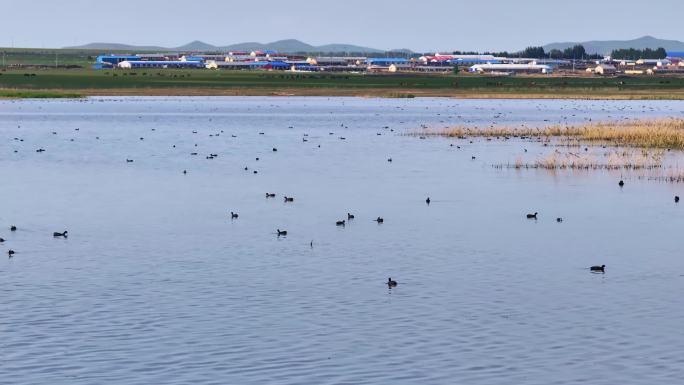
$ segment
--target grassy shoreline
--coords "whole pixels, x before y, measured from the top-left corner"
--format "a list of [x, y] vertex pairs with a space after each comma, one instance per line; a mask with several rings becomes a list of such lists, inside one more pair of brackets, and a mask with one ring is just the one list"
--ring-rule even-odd
[[0, 89], [0, 99], [46, 99], [69, 98], [81, 98], [84, 96], [80, 93], [71, 92], [48, 90], [14, 90]]
[[55, 93], [55, 98], [63, 95], [96, 96], [336, 96], [399, 98], [422, 97], [529, 99], [662, 100], [684, 100], [684, 77], [645, 77], [623, 78], [536, 76], [493, 77], [470, 74], [359, 74], [337, 73], [303, 73], [256, 71], [162, 70], [105, 71], [54, 69], [17, 69], [0, 71], [0, 97], [30, 97]]
[[484, 89], [475, 89], [464, 91], [448, 90], [435, 90], [429, 91], [418, 89], [407, 89], [399, 92], [385, 89], [327, 88], [234, 88], [227, 89], [207, 88], [140, 88], [60, 89], [0, 88], [0, 99], [5, 98], [77, 98], [93, 96], [258, 96], [302, 97], [307, 96], [332, 97], [405, 98], [438, 97], [461, 99], [547, 99], [570, 100], [684, 100], [684, 90], [676, 92], [649, 91], [621, 93], [615, 92], [596, 92], [589, 90], [527, 92], [516, 90], [494, 92]]

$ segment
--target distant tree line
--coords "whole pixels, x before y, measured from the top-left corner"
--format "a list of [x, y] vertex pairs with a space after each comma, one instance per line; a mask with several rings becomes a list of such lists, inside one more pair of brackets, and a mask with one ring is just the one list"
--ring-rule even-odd
[[[513, 57], [544, 59], [566, 59], [570, 60], [575, 59], [599, 59], [603, 56], [594, 54], [588, 54], [583, 46], [584, 45], [574, 45], [563, 50], [553, 49], [548, 52], [541, 46], [536, 47], [532, 46], [518, 52], [509, 52], [505, 51], [501, 52], [486, 52], [484, 53], [502, 57]], [[461, 52], [457, 51], [453, 54], [479, 54], [475, 52]]]
[[[588, 54], [583, 45], [578, 44], [561, 50], [557, 49], [552, 49], [547, 52], [542, 46], [530, 46], [521, 51], [515, 52], [510, 52], [506, 51], [498, 52], [455, 51], [451, 54], [458, 55], [475, 55], [484, 54], [497, 56], [501, 57], [547, 59], [584, 60], [589, 60], [602, 59], [604, 55], [594, 54]], [[615, 59], [625, 59], [629, 60], [646, 59], [664, 59], [667, 55], [664, 48], [659, 48], [654, 50], [648, 48], [641, 50], [631, 48], [625, 49], [614, 50], [611, 55]], [[422, 55], [419, 53], [410, 53], [406, 51], [388, 51], [380, 54], [364, 52], [297, 52], [294, 54], [305, 55], [336, 56], [360, 56], [395, 57], [416, 58]]]
[[667, 57], [667, 53], [665, 49], [661, 47], [662, 48], [652, 49], [648, 48], [641, 50], [632, 48], [628, 49], [618, 49], [612, 51], [611, 56], [614, 59], [627, 60], [650, 59], [663, 59]]

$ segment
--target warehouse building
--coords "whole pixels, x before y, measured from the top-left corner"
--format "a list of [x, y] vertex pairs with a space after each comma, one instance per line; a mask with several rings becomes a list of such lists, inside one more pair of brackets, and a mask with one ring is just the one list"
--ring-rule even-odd
[[202, 57], [198, 56], [194, 56], [184, 55], [185, 56], [181, 56], [179, 60], [185, 62], [193, 61], [196, 62], [203, 62], [206, 60]]
[[553, 68], [548, 65], [542, 65], [534, 63], [528, 64], [496, 64], [489, 63], [485, 64], [481, 64], [470, 66], [470, 72], [485, 73], [536, 73], [549, 74], [553, 72]]
[[666, 59], [640, 59], [636, 61], [636, 65], [641, 65], [661, 67], [666, 66], [672, 64], [670, 60]]
[[491, 55], [448, 55], [436, 53], [434, 56], [423, 56], [417, 59], [426, 65], [469, 65], [491, 63], [502, 63], [505, 59]]
[[416, 65], [412, 65], [408, 64], [400, 65], [393, 64], [388, 67], [388, 72], [392, 73], [401, 72], [412, 72], [435, 73], [448, 73], [452, 71], [452, 67], [446, 66], [436, 66]]
[[361, 65], [367, 62], [367, 58], [366, 57], [309, 57], [305, 60], [312, 65], [327, 66], [338, 66]]
[[211, 60], [201, 66], [208, 69], [240, 70], [255, 70], [259, 69], [270, 70], [288, 70], [299, 65], [304, 66], [308, 66], [308, 63], [304, 62], [293, 62], [291, 63], [283, 61], [241, 61], [225, 62]]
[[495, 64], [502, 64], [503, 62], [499, 59], [492, 59], [470, 58], [458, 58], [454, 59], [448, 59], [445, 63], [452, 66], [464, 66], [480, 64], [488, 64], [486, 63]]
[[404, 58], [369, 58], [365, 61], [368, 66], [388, 67], [393, 64], [398, 65], [403, 65], [409, 63], [408, 59]]
[[617, 71], [616, 67], [608, 64], [599, 64], [593, 71], [594, 73], [600, 75], [612, 75], [616, 73]]
[[116, 67], [120, 63], [124, 61], [133, 60], [141, 60], [139, 56], [135, 55], [101, 55], [96, 57], [96, 62], [93, 66], [94, 69], [110, 69]]
[[205, 68], [204, 62], [194, 61], [152, 61], [130, 60], [126, 60], [118, 63], [117, 67], [121, 69], [149, 68], [187, 68]]
[[218, 61], [210, 60], [206, 62], [205, 68], [209, 69], [213, 69], [236, 70], [245, 70], [256, 69], [259, 67], [258, 62], [252, 61]]

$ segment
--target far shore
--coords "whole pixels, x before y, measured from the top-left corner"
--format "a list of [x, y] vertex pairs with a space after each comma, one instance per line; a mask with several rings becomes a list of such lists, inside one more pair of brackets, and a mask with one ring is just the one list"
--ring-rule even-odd
[[256, 71], [164, 70], [99, 71], [84, 69], [13, 69], [0, 72], [0, 98], [28, 98], [110, 96], [312, 96], [333, 97], [337, 96], [395, 98], [436, 97], [471, 99], [563, 99], [618, 100], [684, 100], [684, 77], [671, 76], [601, 77], [594, 76], [566, 77], [540, 75], [486, 76], [474, 74], [405, 74], [304, 73]]
[[572, 100], [684, 100], [684, 90], [617, 91], [597, 90], [549, 90], [545, 92], [525, 92], [515, 90], [494, 92], [487, 90], [472, 89], [468, 90], [447, 90], [439, 89], [429, 90], [421, 89], [391, 90], [380, 88], [375, 89], [337, 88], [272, 88], [255, 87], [253, 88], [134, 88], [43, 89], [6, 89], [0, 88], [0, 99], [43, 98], [78, 98], [96, 96], [253, 96], [302, 97], [306, 96], [329, 97], [405, 98], [438, 97], [461, 99], [549, 99]]

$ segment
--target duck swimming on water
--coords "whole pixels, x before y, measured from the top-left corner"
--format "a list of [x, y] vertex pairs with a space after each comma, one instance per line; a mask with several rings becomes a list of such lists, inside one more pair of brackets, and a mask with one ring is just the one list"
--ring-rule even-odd
[[231, 211], [230, 213], [231, 215], [231, 219], [236, 219], [240, 216], [238, 214]]
[[61, 233], [59, 232], [53, 232], [53, 237], [62, 237], [67, 238], [68, 234], [67, 236], [68, 230], [67, 232], [66, 230]]
[[393, 278], [390, 278], [392, 277], [388, 278], [387, 285], [390, 287], [396, 287], [398, 285], [397, 281], [391, 279]]
[[378, 223], [384, 223], [384, 218], [380, 217], [379, 217], [373, 221], [376, 221]]
[[590, 267], [590, 271], [595, 272], [605, 272], [605, 269], [606, 265], [600, 265], [602, 266], [595, 265], [597, 266], [592, 266]]
[[527, 219], [537, 219], [537, 217], [538, 213], [536, 212], [533, 214], [527, 214]]
[[282, 231], [279, 229], [277, 229], [277, 233], [278, 237], [283, 236], [287, 236], [287, 232], [286, 230], [282, 230]]

